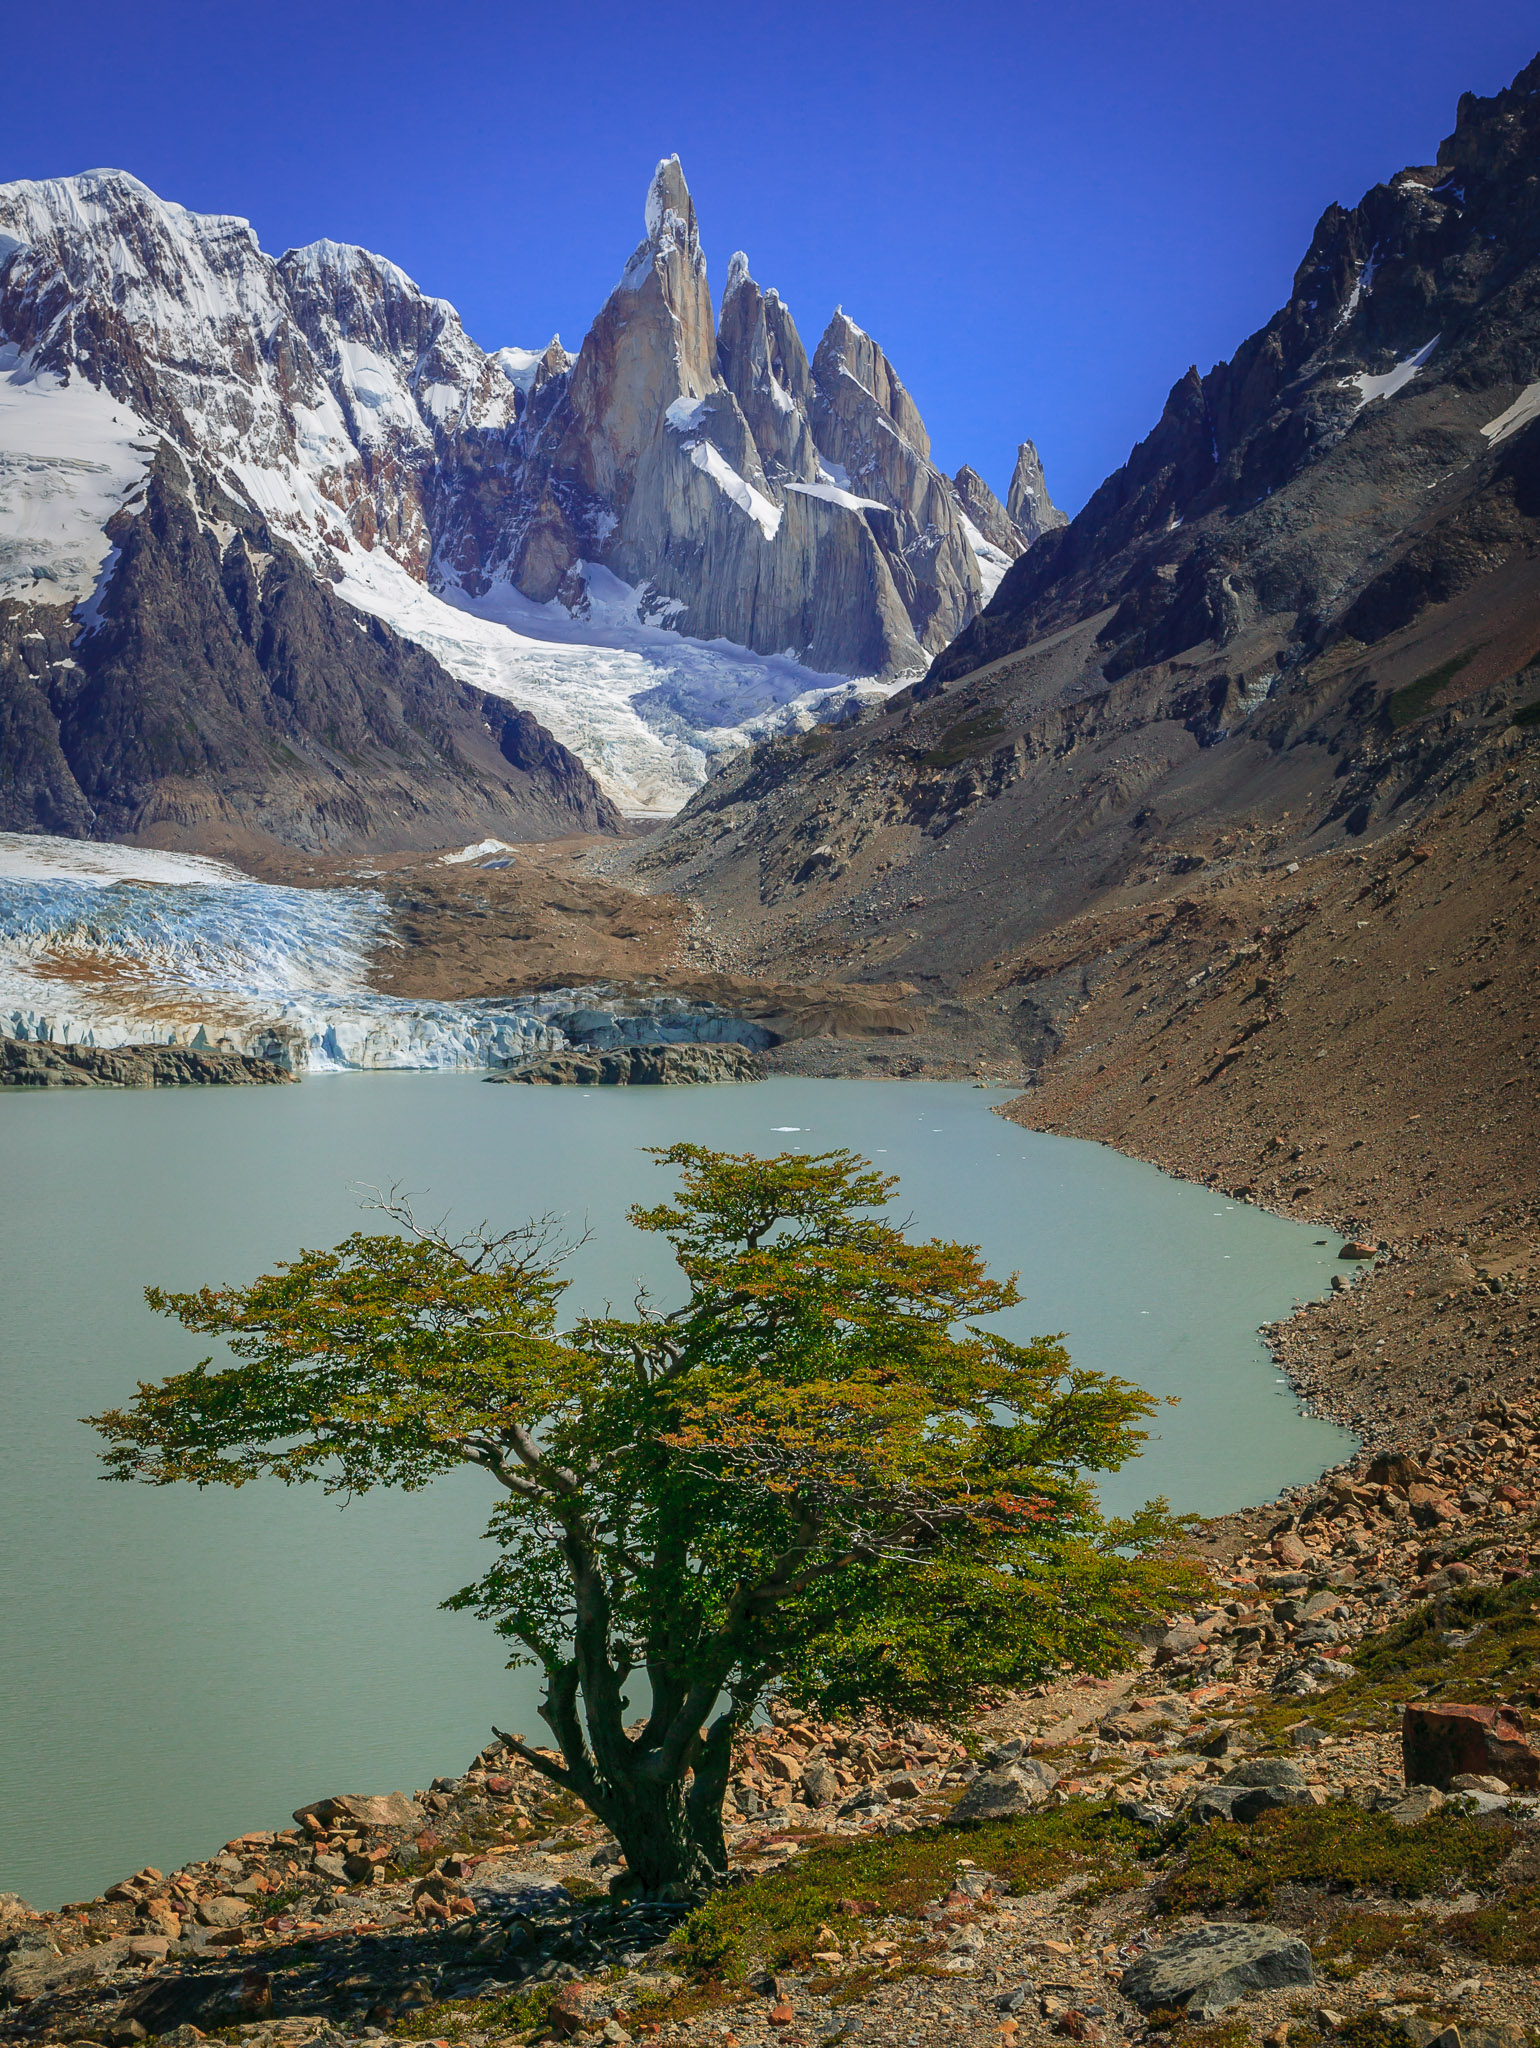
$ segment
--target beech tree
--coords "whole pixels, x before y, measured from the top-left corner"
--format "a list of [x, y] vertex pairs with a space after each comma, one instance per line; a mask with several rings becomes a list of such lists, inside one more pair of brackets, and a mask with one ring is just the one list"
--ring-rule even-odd
[[1102, 1516], [1092, 1480], [1136, 1453], [1153, 1400], [1126, 1380], [1075, 1368], [1057, 1337], [1016, 1344], [981, 1323], [1019, 1301], [1015, 1279], [991, 1280], [975, 1248], [944, 1240], [912, 1241], [882, 1213], [897, 1184], [848, 1151], [758, 1159], [679, 1143], [654, 1155], [681, 1175], [677, 1195], [629, 1219], [671, 1243], [685, 1298], [673, 1308], [640, 1297], [631, 1316], [583, 1317], [559, 1332], [560, 1260], [545, 1228], [453, 1238], [387, 1201], [393, 1229], [299, 1256], [248, 1286], [146, 1294], [151, 1306], [227, 1343], [233, 1358], [141, 1385], [131, 1406], [95, 1417], [112, 1479], [238, 1485], [266, 1475], [356, 1495], [381, 1485], [417, 1489], [458, 1464], [480, 1468], [497, 1489], [492, 1568], [445, 1603], [486, 1617], [545, 1678], [542, 1708], [560, 1760], [510, 1736], [509, 1746], [611, 1827], [627, 1860], [621, 1887], [675, 1897], [726, 1872], [722, 1814], [735, 1737], [774, 1694], [811, 1707], [948, 1716], [1062, 1667], [1101, 1672], [1129, 1662], [1139, 1625], [1193, 1592], [1196, 1576], [1168, 1553], [1176, 1526], [1159, 1500], [1127, 1520]]

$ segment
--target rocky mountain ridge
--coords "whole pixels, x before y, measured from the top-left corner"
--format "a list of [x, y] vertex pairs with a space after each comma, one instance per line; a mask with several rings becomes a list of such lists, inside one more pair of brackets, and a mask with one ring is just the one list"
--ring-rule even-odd
[[117, 512], [106, 529], [116, 566], [86, 633], [68, 604], [0, 603], [0, 830], [216, 846], [247, 855], [276, 843], [312, 849], [436, 846], [495, 831], [525, 837], [617, 828], [620, 819], [585, 767], [527, 712], [456, 682], [429, 654], [343, 604], [284, 538], [175, 459], [159, 455], [144, 481], [136, 510]]
[[[861, 676], [910, 672], [977, 613], [996, 541], [982, 541], [954, 485], [933, 466], [925, 423], [880, 346], [838, 308], [810, 358], [780, 293], [757, 284], [742, 251], [731, 258], [717, 327], [695, 211], [677, 156], [660, 162], [647, 195], [646, 234], [576, 355], [537, 373], [515, 433], [500, 436], [507, 478], [489, 524], [483, 494], [473, 519], [451, 520], [441, 544], [443, 561], [473, 594], [500, 575], [537, 601], [580, 592], [585, 563], [602, 563], [690, 634], [727, 637], [766, 654], [790, 647], [810, 667]], [[1033, 539], [990, 497], [991, 514], [1013, 559]]]
[[1178, 381], [1159, 425], [1071, 523], [1043, 535], [924, 678], [851, 729], [774, 742], [718, 774], [645, 857], [645, 872], [699, 897], [710, 913], [781, 961], [796, 953], [816, 972], [897, 973], [945, 987], [1101, 901], [1159, 893], [1184, 870], [1265, 846], [1282, 862], [1400, 829], [1532, 745], [1540, 642], [1540, 59], [1490, 100], [1467, 95], [1437, 165], [1404, 171], [1352, 208], [1327, 209], [1283, 310], [1228, 363]]
[[[0, 606], [20, 614], [75, 602], [89, 642], [105, 613], [134, 610], [140, 551], [123, 547], [121, 521], [140, 516], [156, 454], [174, 450], [197, 516], [224, 551], [231, 527], [263, 528], [355, 608], [381, 619], [467, 684], [538, 712], [632, 809], [669, 808], [743, 723], [837, 690], [842, 679], [912, 676], [964, 626], [1038, 530], [1027, 499], [1021, 527], [970, 471], [965, 495], [934, 467], [920, 414], [878, 345], [838, 312], [810, 360], [786, 306], [733, 258], [718, 329], [693, 205], [676, 157], [659, 165], [647, 199], [646, 234], [575, 356], [560, 348], [481, 350], [453, 312], [385, 259], [328, 240], [270, 259], [243, 220], [190, 213], [115, 170], [0, 187]], [[586, 655], [585, 636], [598, 648], [726, 644], [683, 663]], [[335, 827], [284, 823], [272, 805], [262, 830], [326, 841]], [[26, 828], [30, 770], [12, 784], [9, 820]], [[122, 721], [138, 719], [139, 674], [120, 676]], [[57, 802], [38, 813], [39, 829], [83, 830]]]

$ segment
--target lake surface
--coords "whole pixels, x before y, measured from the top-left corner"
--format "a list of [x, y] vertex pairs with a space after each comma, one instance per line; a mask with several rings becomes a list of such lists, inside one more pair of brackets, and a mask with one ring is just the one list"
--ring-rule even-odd
[[590, 1238], [571, 1265], [571, 1308], [628, 1304], [640, 1279], [667, 1296], [675, 1273], [663, 1245], [626, 1227], [625, 1208], [672, 1185], [641, 1149], [683, 1138], [759, 1153], [849, 1145], [903, 1178], [897, 1207], [916, 1231], [979, 1242], [996, 1272], [1019, 1268], [1025, 1301], [1000, 1324], [1018, 1337], [1063, 1330], [1077, 1364], [1121, 1373], [1182, 1405], [1160, 1411], [1145, 1455], [1103, 1489], [1115, 1509], [1164, 1492], [1178, 1509], [1218, 1513], [1315, 1476], [1352, 1447], [1347, 1432], [1304, 1416], [1258, 1340], [1257, 1325], [1326, 1290], [1339, 1240], [1166, 1177], [1101, 1146], [1023, 1131], [989, 1112], [1004, 1096], [960, 1084], [772, 1080], [744, 1087], [572, 1091], [486, 1085], [475, 1075], [330, 1076], [287, 1089], [10, 1093], [0, 1099], [0, 1158], [9, 1212], [0, 1243], [0, 1885], [42, 1906], [91, 1895], [146, 1861], [168, 1869], [249, 1828], [280, 1826], [300, 1801], [342, 1791], [410, 1790], [465, 1766], [496, 1724], [536, 1732], [534, 1674], [506, 1672], [491, 1628], [435, 1604], [486, 1565], [480, 1536], [495, 1490], [480, 1474], [460, 1473], [413, 1497], [378, 1494], [344, 1507], [312, 1488], [159, 1489], [98, 1483], [98, 1440], [77, 1418], [130, 1398], [136, 1383], [191, 1364], [207, 1347], [145, 1309], [142, 1288], [248, 1280], [281, 1258], [365, 1227], [357, 1187], [401, 1182], [420, 1197], [419, 1214], [506, 1225], [552, 1211]]

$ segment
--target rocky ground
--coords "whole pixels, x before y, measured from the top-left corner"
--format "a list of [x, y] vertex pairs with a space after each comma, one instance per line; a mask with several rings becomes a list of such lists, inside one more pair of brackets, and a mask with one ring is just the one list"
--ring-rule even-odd
[[975, 1000], [1017, 998], [1023, 1038], [1036, 1029], [1046, 1054], [1030, 1090], [1004, 1112], [1029, 1126], [1093, 1138], [1254, 1202], [1370, 1240], [1382, 1254], [1370, 1281], [1312, 1306], [1271, 1334], [1279, 1357], [1311, 1404], [1380, 1441], [1400, 1440], [1459, 1400], [1522, 1394], [1540, 1385], [1540, 1220], [1534, 1167], [1540, 1156], [1540, 1013], [1535, 882], [1540, 878], [1540, 840], [1531, 777], [1513, 767], [1482, 779], [1418, 831], [1360, 854], [1335, 854], [1262, 872], [1217, 853], [1213, 872], [1156, 909], [1119, 906], [1073, 921], [983, 977]]
[[[827, 1724], [785, 1711], [742, 1744], [729, 1797], [735, 1883], [702, 1904], [629, 1904], [606, 1889], [621, 1857], [605, 1831], [494, 1740], [463, 1773], [415, 1793], [323, 1800], [176, 1873], [142, 1870], [93, 1899], [42, 1915], [0, 1900], [0, 2039], [127, 2044], [152, 2037], [190, 2048], [209, 2033], [258, 2048], [390, 2039], [495, 2045], [537, 2039], [652, 2040], [741, 2048], [851, 2040], [898, 2048], [948, 2039], [982, 2043], [1157, 2041], [1176, 2027], [1193, 2048], [1345, 2041], [1358, 2048], [1424, 2048], [1451, 2023], [1467, 2048], [1523, 2048], [1539, 2029], [1540, 1759], [1522, 1724], [1537, 1687], [1540, 1429], [1531, 1411], [1508, 1405], [1408, 1457], [1363, 1458], [1301, 1495], [1238, 1550], [1235, 1528], [1212, 1527], [1212, 1598], [1148, 1641], [1130, 1675], [1041, 1686], [961, 1728]], [[1439, 1718], [1429, 1700], [1475, 1701], [1477, 1713]], [[1401, 1708], [1414, 1700], [1410, 1768]], [[1514, 1702], [1506, 1722], [1479, 1704]]]

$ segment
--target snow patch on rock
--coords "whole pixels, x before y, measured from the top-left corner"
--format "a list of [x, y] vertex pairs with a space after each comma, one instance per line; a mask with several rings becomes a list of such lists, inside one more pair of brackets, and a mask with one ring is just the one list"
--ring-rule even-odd
[[1391, 371], [1378, 375], [1362, 371], [1340, 381], [1340, 389], [1356, 389], [1358, 396], [1353, 409], [1355, 414], [1377, 399], [1393, 397], [1411, 381], [1428, 361], [1442, 336], [1436, 335], [1419, 350], [1396, 364]]

